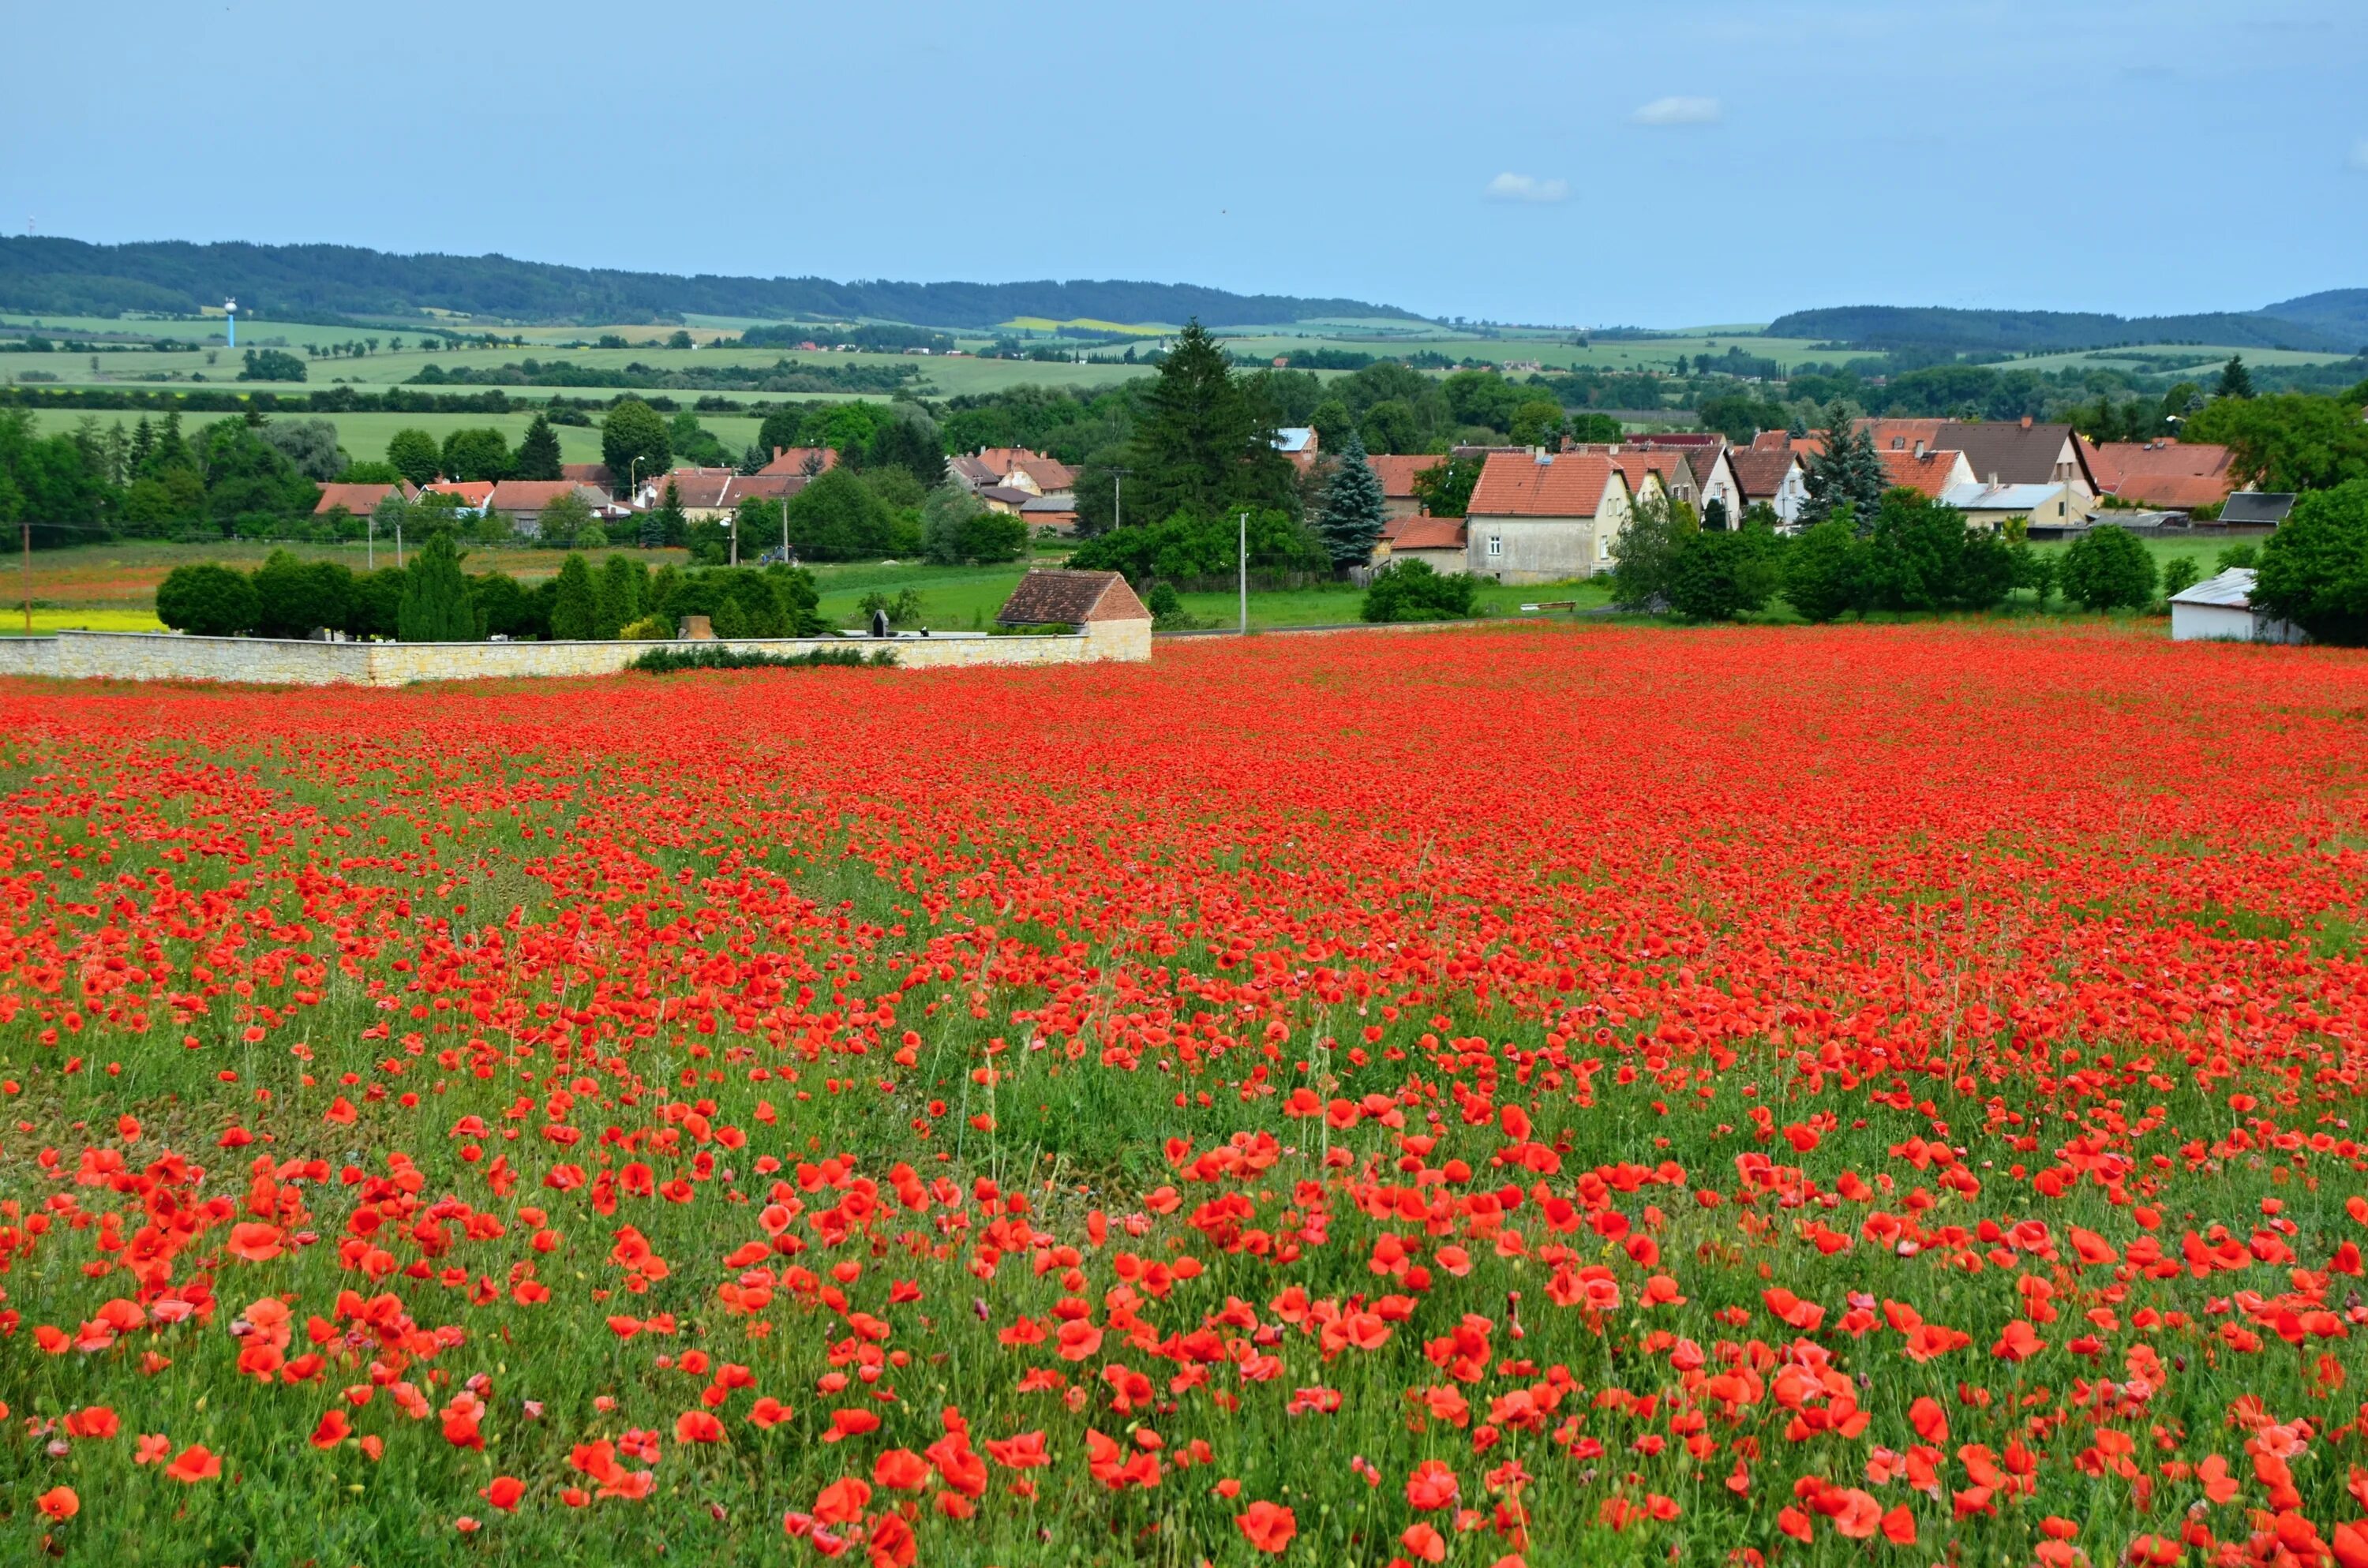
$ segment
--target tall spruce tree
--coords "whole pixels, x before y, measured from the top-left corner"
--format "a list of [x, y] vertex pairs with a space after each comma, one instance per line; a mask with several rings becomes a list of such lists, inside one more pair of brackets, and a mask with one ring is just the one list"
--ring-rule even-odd
[[1813, 459], [1805, 478], [1806, 498], [1798, 519], [1804, 528], [1846, 512], [1861, 536], [1871, 528], [1888, 482], [1869, 430], [1855, 427], [1847, 409], [1838, 403], [1830, 412], [1825, 449]]
[[564, 476], [560, 447], [555, 432], [544, 415], [539, 413], [531, 422], [513, 460], [512, 470], [514, 476], [521, 480], [555, 481]]
[[2253, 398], [2255, 392], [2249, 371], [2242, 360], [2241, 356], [2233, 355], [2225, 366], [2215, 390], [2215, 396], [2243, 400]]
[[596, 637], [598, 619], [598, 592], [590, 571], [582, 554], [571, 552], [565, 559], [556, 579], [555, 595], [551, 614], [552, 637], [561, 641], [587, 641]]
[[659, 505], [643, 512], [640, 517], [638, 541], [645, 549], [681, 545], [687, 541], [689, 523], [681, 506], [677, 485], [670, 480], [666, 486]]
[[1208, 517], [1243, 505], [1254, 509], [1292, 506], [1293, 472], [1288, 460], [1273, 449], [1270, 419], [1233, 374], [1224, 353], [1196, 320], [1189, 324], [1167, 354], [1144, 400], [1144, 415], [1135, 431], [1126, 493], [1126, 515], [1155, 524], [1182, 511]]
[[478, 634], [474, 608], [451, 532], [439, 528], [418, 549], [408, 566], [397, 614], [397, 635], [404, 642], [461, 642], [476, 640]]
[[1317, 530], [1337, 569], [1345, 569], [1368, 563], [1387, 519], [1383, 485], [1368, 461], [1362, 442], [1352, 427], [1324, 494]]

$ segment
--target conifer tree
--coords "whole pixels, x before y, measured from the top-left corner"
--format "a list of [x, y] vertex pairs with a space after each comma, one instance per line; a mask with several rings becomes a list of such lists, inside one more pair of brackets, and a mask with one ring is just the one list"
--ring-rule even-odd
[[2215, 396], [2243, 400], [2252, 398], [2255, 394], [2248, 369], [2245, 365], [2240, 356], [2233, 355], [2225, 366], [2215, 390]]
[[590, 571], [582, 554], [572, 552], [565, 558], [556, 580], [556, 591], [550, 619], [552, 638], [561, 641], [591, 640], [596, 634], [598, 617], [598, 597]]
[[478, 635], [473, 607], [451, 533], [439, 528], [416, 552], [405, 572], [403, 594], [397, 610], [397, 633], [404, 642], [461, 642], [476, 640]]
[[1362, 441], [1352, 428], [1325, 492], [1317, 529], [1336, 568], [1345, 569], [1369, 562], [1387, 517], [1383, 485], [1368, 461]]
[[540, 412], [535, 416], [522, 440], [512, 464], [514, 477], [523, 480], [555, 481], [564, 477], [561, 452], [556, 432]]
[[1830, 412], [1824, 450], [1814, 457], [1805, 478], [1806, 499], [1798, 520], [1804, 527], [1847, 513], [1861, 535], [1872, 527], [1888, 482], [1869, 430], [1854, 427], [1847, 409], [1838, 403]]

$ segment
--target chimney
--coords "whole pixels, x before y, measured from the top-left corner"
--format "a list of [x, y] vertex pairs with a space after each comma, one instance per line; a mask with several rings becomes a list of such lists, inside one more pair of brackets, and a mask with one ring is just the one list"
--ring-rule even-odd
[[2021, 428], [2027, 430], [2032, 428], [2033, 421], [2032, 416], [2026, 415], [2021, 418]]
[[1539, 466], [1546, 466], [1551, 464], [1553, 458], [1543, 446], [1532, 446], [1530, 450], [1534, 463]]
[[1987, 475], [1987, 485], [1994, 489], [1999, 487], [1999, 474], [1994, 471]]

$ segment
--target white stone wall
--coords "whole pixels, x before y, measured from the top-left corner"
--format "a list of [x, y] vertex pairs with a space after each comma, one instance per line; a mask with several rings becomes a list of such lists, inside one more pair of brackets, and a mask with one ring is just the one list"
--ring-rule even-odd
[[[378, 643], [193, 637], [170, 634], [64, 631], [51, 637], [0, 640], [0, 674], [139, 680], [185, 680], [294, 686], [345, 685], [398, 686], [434, 680], [598, 676], [620, 673], [648, 649], [679, 644], [642, 642]], [[901, 637], [888, 642], [851, 639], [746, 639], [720, 645], [792, 656], [818, 649], [871, 651], [893, 646], [900, 668], [916, 669], [993, 665], [1035, 666], [1107, 662], [1146, 662], [1152, 654], [1149, 620], [1099, 621], [1073, 635], [925, 638]]]

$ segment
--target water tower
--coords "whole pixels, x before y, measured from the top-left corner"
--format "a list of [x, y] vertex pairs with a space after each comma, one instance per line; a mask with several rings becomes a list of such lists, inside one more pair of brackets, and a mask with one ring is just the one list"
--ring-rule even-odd
[[235, 348], [235, 319], [236, 302], [234, 298], [225, 299], [224, 307], [226, 321], [226, 347]]

